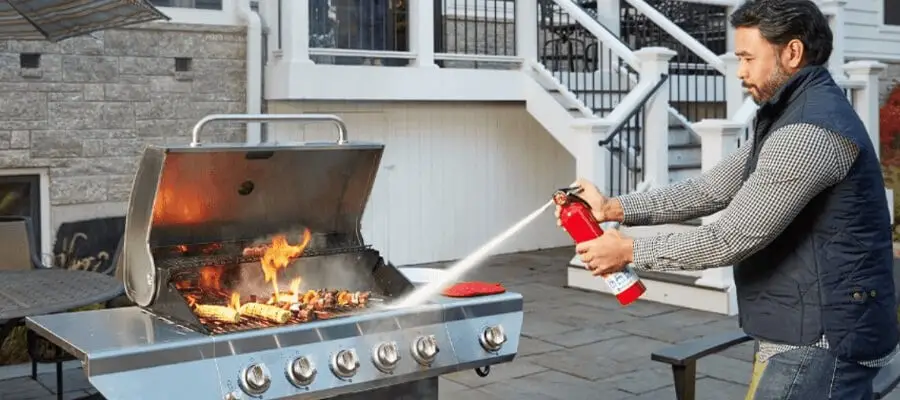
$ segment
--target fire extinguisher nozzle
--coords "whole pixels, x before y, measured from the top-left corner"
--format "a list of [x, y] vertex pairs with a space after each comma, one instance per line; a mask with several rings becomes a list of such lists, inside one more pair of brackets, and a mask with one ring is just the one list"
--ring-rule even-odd
[[558, 192], [562, 192], [566, 194], [566, 195], [570, 195], [577, 194], [583, 191], [583, 188], [579, 186], [573, 186], [569, 187], [557, 189]]

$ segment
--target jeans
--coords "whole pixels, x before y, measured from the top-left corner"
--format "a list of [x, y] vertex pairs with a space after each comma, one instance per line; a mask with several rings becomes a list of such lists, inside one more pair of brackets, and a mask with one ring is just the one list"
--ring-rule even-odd
[[755, 362], [750, 386], [745, 400], [800, 400], [823, 399], [856, 400], [870, 400], [874, 398], [873, 389], [873, 380], [880, 369], [866, 367], [855, 363], [837, 359], [828, 350], [816, 347], [805, 347], [774, 355], [764, 362]]

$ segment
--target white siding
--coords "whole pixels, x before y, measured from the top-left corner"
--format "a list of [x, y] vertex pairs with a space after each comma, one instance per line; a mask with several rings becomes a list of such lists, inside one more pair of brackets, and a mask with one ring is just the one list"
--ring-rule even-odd
[[[363, 222], [365, 240], [381, 251], [393, 264], [402, 265], [457, 259], [469, 253], [549, 200], [554, 189], [568, 185], [574, 179], [574, 159], [527, 112], [522, 103], [374, 102], [328, 102], [295, 101], [291, 102], [270, 102], [270, 113], [332, 113], [343, 117], [348, 125], [350, 140], [385, 142], [386, 148]], [[523, 251], [572, 244], [556, 226], [549, 209], [541, 218], [503, 246], [501, 252]], [[302, 128], [287, 124], [275, 129], [277, 140], [330, 140], [335, 136], [328, 126]]]
[[896, 0], [853, 0], [847, 2], [845, 6], [845, 56], [850, 59], [872, 59], [882, 61], [900, 61], [900, 26], [883, 26], [883, 2]]

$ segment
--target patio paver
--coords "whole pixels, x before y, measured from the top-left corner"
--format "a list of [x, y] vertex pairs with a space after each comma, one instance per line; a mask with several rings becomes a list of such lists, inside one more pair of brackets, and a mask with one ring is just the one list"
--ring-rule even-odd
[[[736, 318], [643, 301], [622, 309], [611, 296], [565, 288], [565, 266], [571, 257], [571, 247], [495, 256], [468, 278], [503, 282], [509, 290], [524, 293], [526, 313], [524, 331], [517, 359], [512, 363], [494, 366], [489, 377], [481, 378], [472, 371], [461, 371], [441, 378], [440, 395], [442, 400], [558, 399], [563, 400], [597, 399], [610, 400], [674, 400], [671, 375], [667, 366], [649, 360], [650, 351], [679, 341], [737, 328]], [[747, 343], [703, 359], [698, 364], [697, 400], [743, 399], [751, 371], [752, 344]], [[0, 400], [9, 400], [55, 399], [53, 373], [44, 373], [36, 383], [27, 377], [0, 381]], [[80, 370], [66, 371], [66, 397], [73, 398], [85, 395], [89, 385]], [[896, 393], [889, 398], [900, 400], [900, 394]]]

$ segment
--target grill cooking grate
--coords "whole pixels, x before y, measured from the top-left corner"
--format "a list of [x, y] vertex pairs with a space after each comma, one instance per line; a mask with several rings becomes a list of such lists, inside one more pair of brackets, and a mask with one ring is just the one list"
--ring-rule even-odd
[[[156, 262], [159, 268], [197, 268], [205, 266], [211, 266], [232, 265], [248, 263], [259, 263], [262, 257], [254, 256], [248, 256], [229, 254], [223, 254], [221, 255], [181, 256], [158, 258]], [[296, 258], [321, 256], [359, 252], [368, 250], [371, 246], [361, 246], [359, 247], [350, 247], [319, 249], [308, 249]]]
[[311, 317], [308, 319], [299, 318], [295, 312], [292, 318], [283, 324], [274, 323], [269, 321], [248, 317], [242, 317], [240, 323], [231, 323], [203, 318], [198, 318], [201, 322], [212, 335], [226, 334], [250, 330], [268, 328], [289, 326], [307, 323], [322, 320], [327, 320], [352, 316], [371, 311], [370, 309], [364, 308], [355, 309], [346, 311], [330, 310], [327, 312], [331, 315], [327, 318], [320, 318], [314, 317], [315, 313], [310, 313]]

